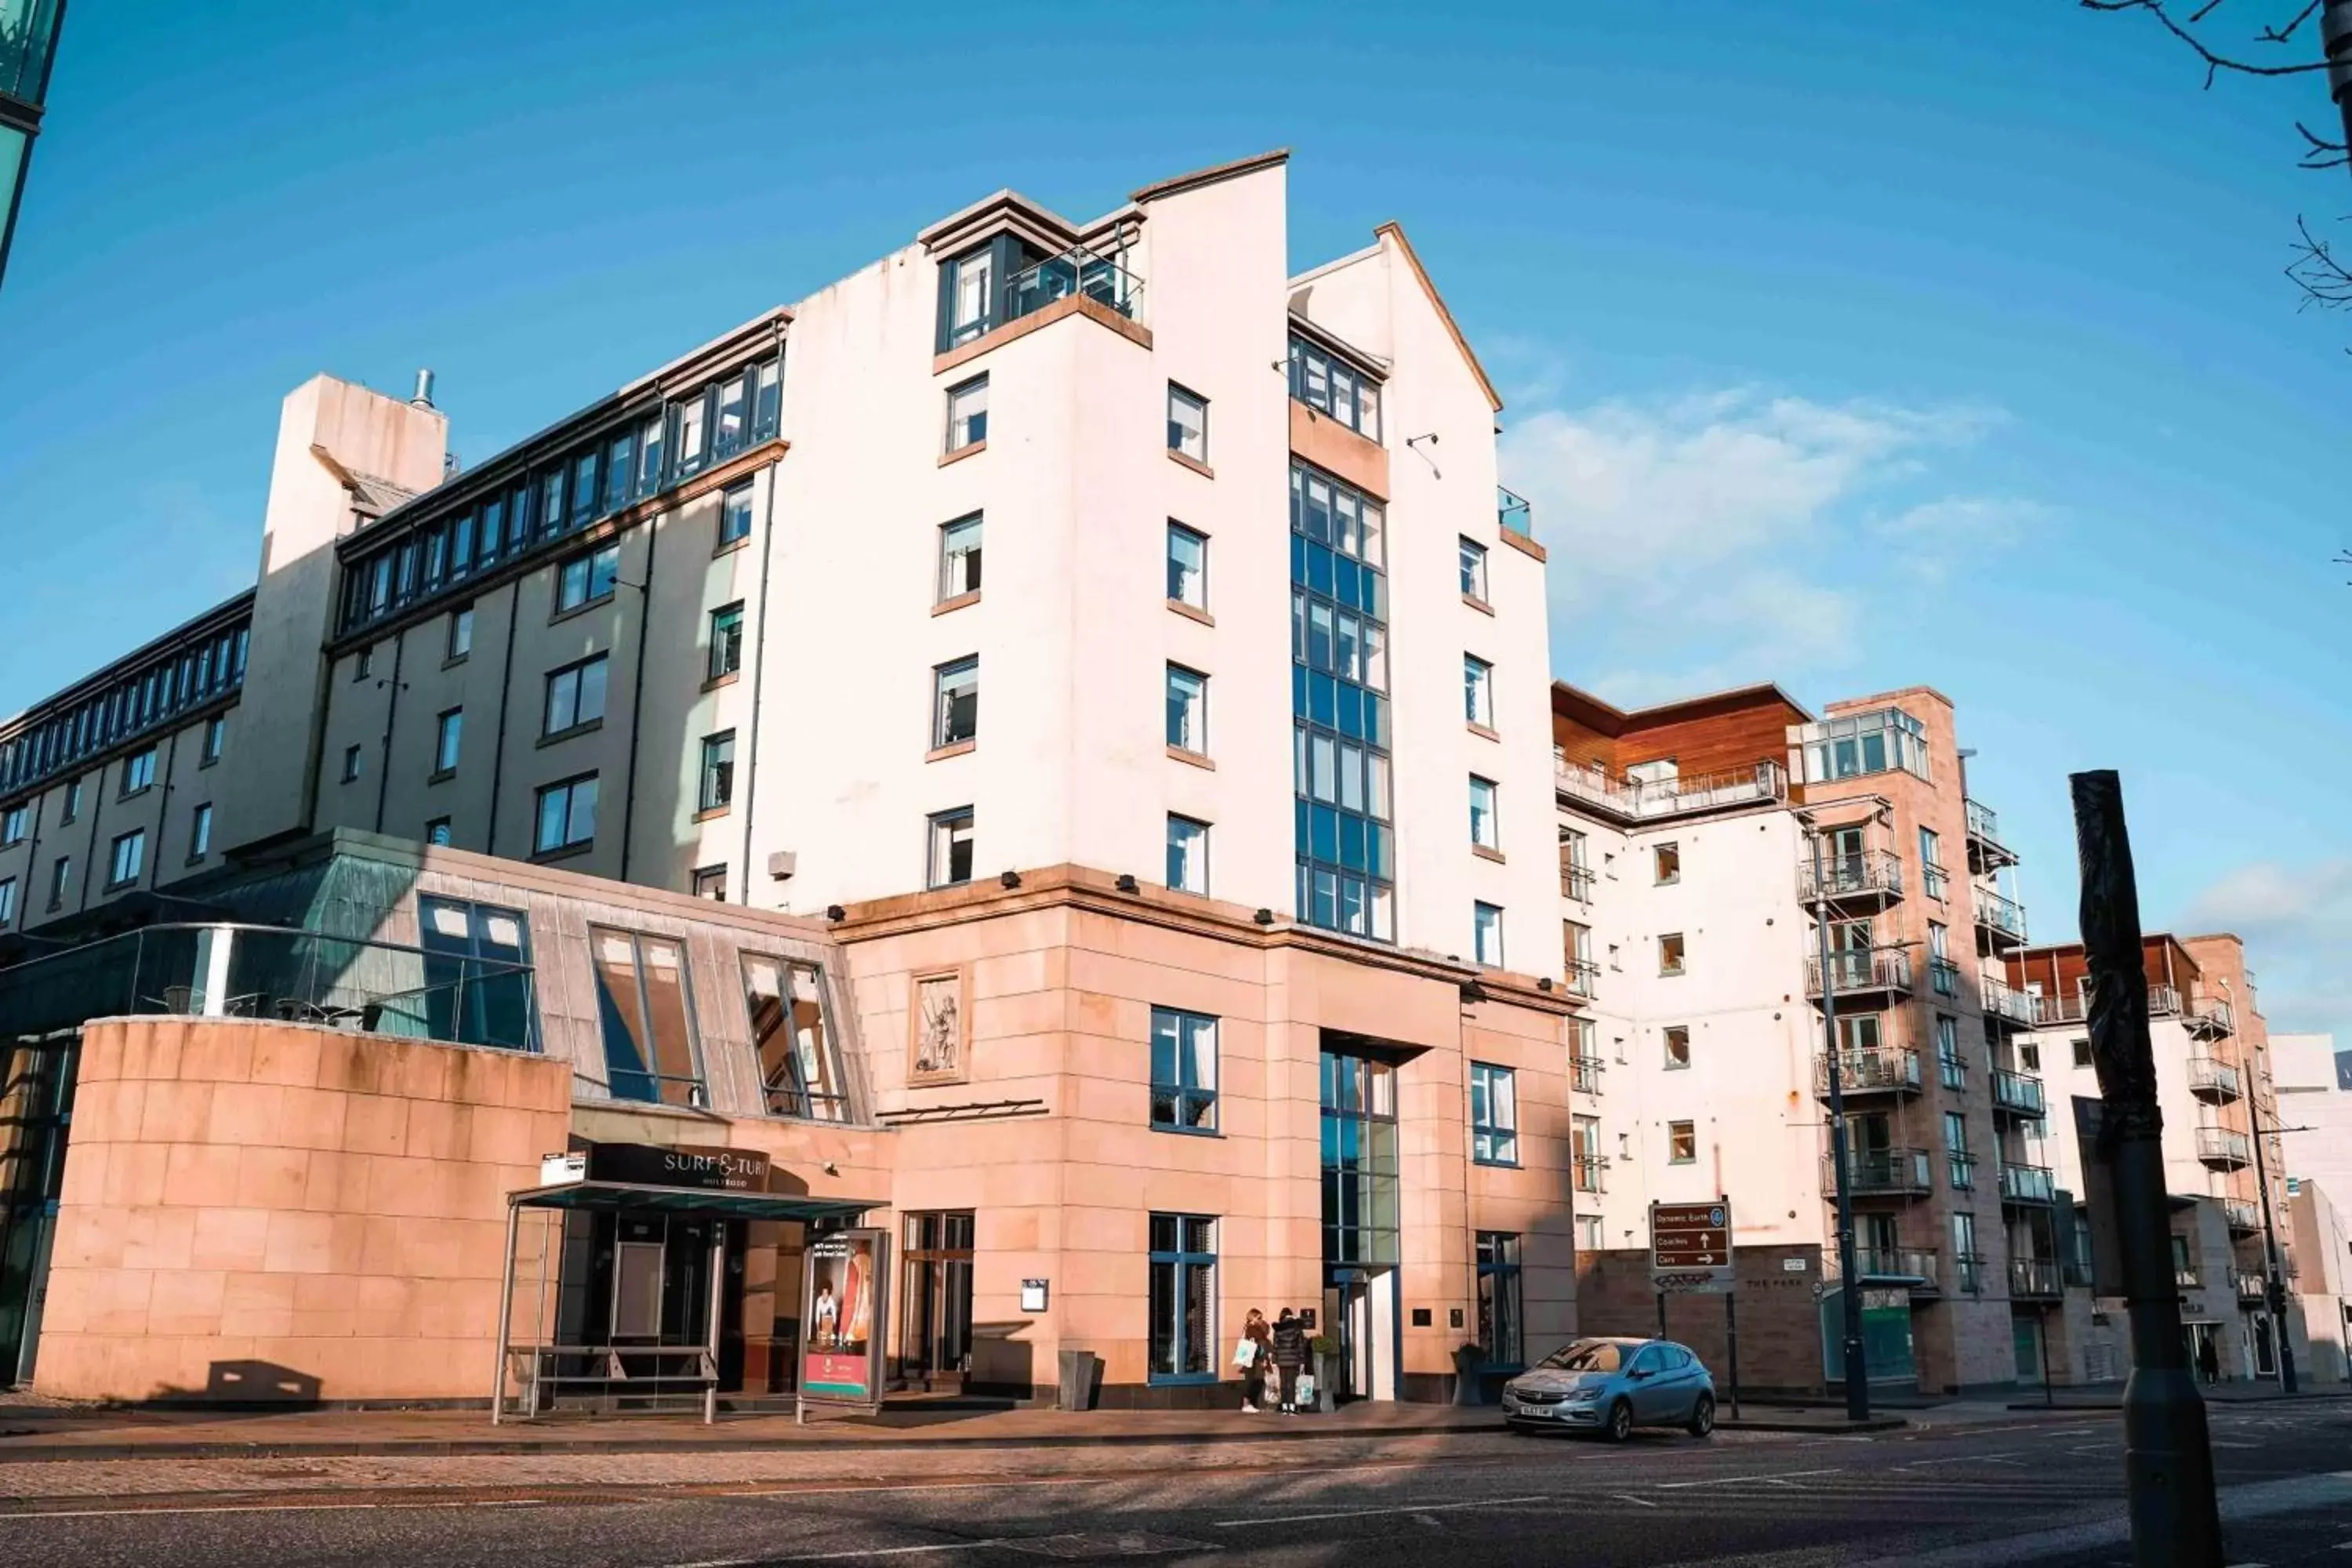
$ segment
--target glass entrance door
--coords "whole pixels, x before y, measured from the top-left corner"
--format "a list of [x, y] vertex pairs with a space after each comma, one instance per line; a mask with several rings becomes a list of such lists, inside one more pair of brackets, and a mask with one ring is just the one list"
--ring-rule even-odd
[[907, 1214], [904, 1217], [903, 1247], [905, 1276], [899, 1361], [900, 1373], [909, 1383], [938, 1391], [960, 1389], [970, 1371], [974, 1217], [972, 1210]]

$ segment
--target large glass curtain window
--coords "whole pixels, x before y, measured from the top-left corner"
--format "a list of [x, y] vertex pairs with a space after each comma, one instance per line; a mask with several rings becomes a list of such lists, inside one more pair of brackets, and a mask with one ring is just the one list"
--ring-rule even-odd
[[535, 1049], [535, 1017], [528, 924], [522, 912], [503, 908], [425, 897], [419, 900], [420, 946], [424, 949], [425, 1004], [428, 1037], [436, 1040], [519, 1049]]
[[1313, 925], [1391, 942], [1395, 938], [1393, 840], [1390, 798], [1390, 728], [1382, 510], [1380, 504], [1307, 464], [1293, 462], [1291, 476], [1297, 907], [1299, 918]]
[[1321, 1057], [1320, 1108], [1323, 1251], [1326, 1265], [1387, 1265], [1398, 1262], [1400, 1170], [1394, 1068], [1390, 1063], [1327, 1050]]
[[814, 965], [745, 953], [742, 959], [747, 1010], [769, 1115], [840, 1121], [846, 1119], [847, 1104], [828, 1026], [825, 994], [820, 971]]
[[654, 1101], [684, 1107], [699, 1107], [704, 1100], [683, 949], [675, 940], [591, 926], [589, 937], [610, 1086], [615, 1099]]
[[975, 1217], [972, 1210], [906, 1214], [903, 1227], [905, 1278], [900, 1363], [904, 1375], [961, 1374], [969, 1371], [971, 1333]]
[[1213, 1381], [1218, 1375], [1215, 1317], [1216, 1220], [1211, 1215], [1153, 1214], [1149, 1218], [1150, 1323], [1149, 1375], [1151, 1381]]

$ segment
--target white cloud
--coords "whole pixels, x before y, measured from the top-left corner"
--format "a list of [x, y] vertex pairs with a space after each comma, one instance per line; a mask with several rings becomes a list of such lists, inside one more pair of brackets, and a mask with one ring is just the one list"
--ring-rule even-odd
[[2260, 1002], [2269, 1025], [2276, 1030], [2330, 1030], [2352, 1039], [2352, 972], [2347, 972], [2344, 956], [2352, 951], [2352, 858], [2336, 858], [2299, 865], [2270, 860], [2249, 863], [2221, 877], [2191, 901], [2181, 928], [2191, 931], [2227, 931], [2243, 938], [2261, 983]]

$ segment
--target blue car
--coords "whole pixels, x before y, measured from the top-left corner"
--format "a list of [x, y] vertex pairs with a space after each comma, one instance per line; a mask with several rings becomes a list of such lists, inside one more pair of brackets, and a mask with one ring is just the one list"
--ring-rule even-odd
[[1572, 1342], [1505, 1384], [1503, 1404], [1507, 1423], [1516, 1429], [1589, 1430], [1622, 1443], [1636, 1426], [1678, 1426], [1698, 1437], [1709, 1436], [1715, 1426], [1716, 1396], [1711, 1375], [1696, 1355], [1680, 1343], [1659, 1339], [1588, 1338]]

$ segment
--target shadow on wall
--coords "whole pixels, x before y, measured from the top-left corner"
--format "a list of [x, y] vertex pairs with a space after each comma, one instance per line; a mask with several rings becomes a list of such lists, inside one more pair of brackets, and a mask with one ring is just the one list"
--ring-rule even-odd
[[1028, 1398], [1039, 1381], [1034, 1376], [1034, 1347], [1020, 1337], [1034, 1325], [1028, 1319], [992, 1322], [976, 1322], [971, 1326], [970, 1386], [976, 1390], [1001, 1392]]
[[205, 1384], [201, 1390], [165, 1385], [152, 1397], [156, 1403], [191, 1402], [228, 1408], [260, 1407], [274, 1409], [319, 1405], [322, 1384], [317, 1376], [272, 1363], [249, 1359], [211, 1362]]

